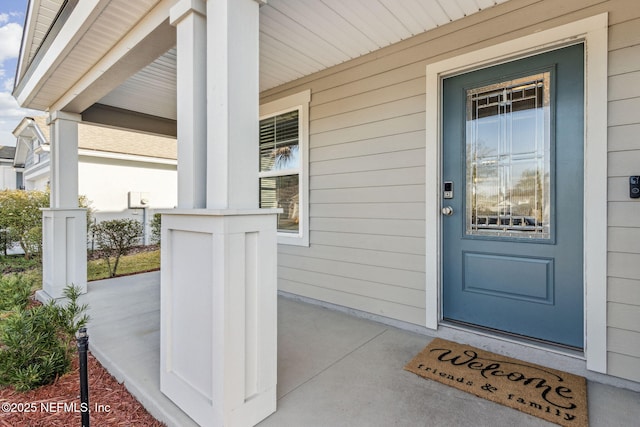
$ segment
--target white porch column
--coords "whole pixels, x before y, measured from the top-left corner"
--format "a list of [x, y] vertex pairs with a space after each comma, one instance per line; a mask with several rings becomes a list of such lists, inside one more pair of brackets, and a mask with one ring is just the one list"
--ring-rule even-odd
[[[206, 111], [206, 150], [198, 148], [198, 153], [206, 152], [205, 173], [187, 177], [184, 182], [205, 183], [206, 204], [190, 204], [191, 196], [178, 197], [185, 204], [174, 210], [163, 212], [161, 258], [161, 390], [201, 426], [253, 426], [275, 411], [277, 370], [277, 253], [276, 210], [258, 210], [258, 122], [259, 118], [258, 59], [258, 3], [254, 0], [206, 0], [206, 18], [200, 0], [183, 0], [171, 10], [171, 20], [177, 27], [178, 79], [193, 78], [192, 84], [184, 83], [178, 90], [178, 129], [191, 128], [202, 132], [201, 121], [191, 114], [202, 101], [201, 94], [207, 92]], [[201, 30], [202, 20], [206, 20], [206, 78], [180, 77], [180, 68], [203, 70], [198, 57], [205, 36]], [[191, 192], [190, 184], [184, 184], [178, 191]], [[178, 146], [191, 141], [184, 141], [179, 133]], [[193, 53], [181, 56], [181, 48]]]
[[207, 53], [208, 139], [207, 207], [213, 209], [254, 209], [258, 207], [258, 185], [259, 85], [259, 25], [258, 2], [251, 0], [207, 0]]
[[43, 210], [43, 288], [38, 295], [39, 300], [56, 299], [62, 297], [64, 288], [68, 285], [72, 284], [81, 288], [82, 292], [86, 292], [87, 282], [86, 267], [87, 269], [86, 210], [78, 207], [78, 122], [81, 121], [80, 115], [57, 111], [50, 114], [49, 118], [51, 146], [50, 175], [51, 207]]
[[50, 171], [51, 208], [57, 209], [72, 208], [78, 208], [78, 124], [81, 120], [81, 115], [56, 111], [49, 115], [47, 123], [50, 127], [51, 150]]
[[203, 85], [206, 80], [206, 7], [204, 0], [183, 0], [175, 5], [171, 10], [170, 23], [176, 27], [177, 37], [177, 108], [178, 117], [177, 124], [178, 156], [178, 208], [206, 208], [206, 179], [207, 109], [206, 92]]

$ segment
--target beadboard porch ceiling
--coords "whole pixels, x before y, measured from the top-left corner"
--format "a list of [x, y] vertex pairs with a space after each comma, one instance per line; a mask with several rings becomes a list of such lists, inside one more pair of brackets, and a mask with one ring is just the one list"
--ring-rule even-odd
[[[264, 91], [344, 62], [509, 0], [269, 0], [260, 9], [260, 90]], [[136, 1], [136, 7], [132, 9], [132, 2], [124, 0], [93, 0], [97, 5], [90, 17], [94, 21], [85, 23], [86, 33], [71, 46], [67, 46], [60, 61], [46, 77], [46, 81], [28, 107], [44, 109], [62, 97], [82, 78], [95, 69], [95, 65], [137, 24], [156, 9], [175, 3], [167, 0], [150, 0]], [[95, 102], [173, 120], [176, 120], [176, 52], [165, 29], [164, 50], [142, 64], [143, 59], [131, 61], [129, 66], [100, 76], [103, 92], [93, 91], [94, 96], [74, 103], [76, 109], [81, 111]], [[42, 13], [52, 13], [43, 6], [50, 3], [42, 2]], [[112, 80], [111, 84], [103, 84], [106, 76]], [[32, 43], [27, 49], [37, 49], [37, 45]], [[37, 18], [38, 10], [34, 10], [32, 20]], [[35, 52], [27, 51], [22, 54], [33, 56]]]

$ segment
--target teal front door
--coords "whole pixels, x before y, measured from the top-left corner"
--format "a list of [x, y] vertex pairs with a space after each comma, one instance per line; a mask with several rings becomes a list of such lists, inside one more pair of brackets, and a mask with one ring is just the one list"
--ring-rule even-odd
[[584, 48], [580, 44], [445, 79], [443, 83], [443, 186], [442, 190], [443, 264], [443, 316], [446, 320], [577, 348], [583, 348], [583, 190], [583, 176]]

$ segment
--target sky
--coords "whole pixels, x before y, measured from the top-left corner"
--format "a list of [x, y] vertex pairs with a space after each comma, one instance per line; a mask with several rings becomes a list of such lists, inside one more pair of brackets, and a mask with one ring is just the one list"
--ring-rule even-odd
[[23, 117], [34, 112], [27, 110], [21, 109], [12, 95], [14, 81], [26, 11], [28, 0], [0, 0], [0, 145], [9, 146], [15, 146], [16, 141], [12, 133]]

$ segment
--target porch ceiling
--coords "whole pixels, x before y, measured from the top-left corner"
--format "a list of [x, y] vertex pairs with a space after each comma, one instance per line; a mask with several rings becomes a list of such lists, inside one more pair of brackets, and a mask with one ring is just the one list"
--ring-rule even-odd
[[[269, 0], [260, 10], [260, 90], [264, 91], [344, 62], [509, 0]], [[131, 61], [131, 54], [125, 64], [106, 63], [99, 70], [95, 68], [128, 36], [131, 29], [154, 8], [166, 10], [176, 1], [166, 0], [138, 0], [134, 2], [126, 0], [92, 0], [97, 6], [88, 15], [93, 21], [85, 23], [86, 29], [55, 67], [50, 69], [46, 81], [25, 104], [31, 108], [44, 109], [68, 97], [68, 102], [58, 106], [78, 113], [96, 103], [176, 120], [176, 64], [175, 35], [167, 37], [168, 29], [163, 30], [165, 40], [156, 44], [156, 49], [167, 46], [152, 57]], [[91, 72], [96, 75], [95, 81], [79, 85]], [[161, 25], [169, 26], [165, 19]]]
[[260, 91], [266, 90], [360, 56], [469, 15], [508, 0], [294, 0], [268, 0], [268, 4], [260, 9]]

